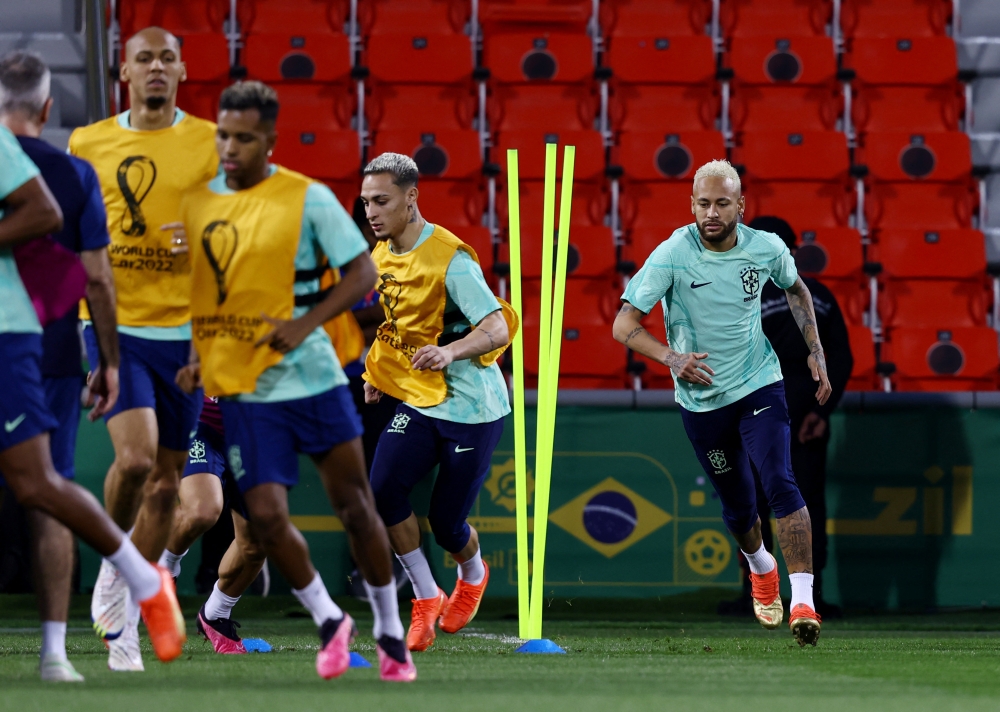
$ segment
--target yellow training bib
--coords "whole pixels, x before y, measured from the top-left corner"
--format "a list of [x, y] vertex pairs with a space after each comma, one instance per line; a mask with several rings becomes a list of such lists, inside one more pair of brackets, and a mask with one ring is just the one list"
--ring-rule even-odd
[[[75, 130], [69, 140], [69, 152], [89, 161], [97, 172], [103, 194], [111, 240], [109, 251], [116, 285], [118, 321], [120, 325], [171, 327], [189, 322], [190, 264], [187, 255], [172, 255], [172, 231], [161, 231], [161, 225], [180, 221], [180, 203], [183, 192], [213, 179], [218, 169], [214, 124], [187, 114], [175, 126], [153, 131], [136, 131], [121, 127], [114, 117]], [[85, 303], [81, 309], [81, 319], [90, 318]]]
[[[411, 359], [422, 346], [437, 345], [444, 330], [444, 314], [447, 295], [445, 281], [447, 270], [456, 251], [460, 249], [468, 253], [479, 264], [478, 257], [473, 249], [444, 228], [435, 225], [433, 232], [422, 244], [402, 255], [395, 255], [389, 250], [387, 242], [379, 242], [372, 255], [379, 273], [378, 289], [386, 320], [379, 328], [374, 342], [367, 356], [364, 378], [376, 388], [415, 407], [428, 407], [440, 404], [448, 396], [444, 371], [414, 370]], [[518, 317], [507, 302], [499, 299], [512, 340], [519, 326]], [[495, 362], [507, 347], [503, 346], [476, 359], [481, 366], [488, 366]]]
[[183, 219], [189, 240], [191, 261], [191, 305], [193, 342], [201, 362], [206, 395], [230, 396], [254, 391], [259, 377], [266, 369], [279, 363], [284, 356], [267, 345], [255, 346], [256, 341], [274, 327], [262, 320], [262, 313], [278, 319], [292, 319], [294, 306], [295, 258], [298, 251], [306, 194], [312, 179], [279, 166], [275, 173], [250, 189], [223, 195], [213, 192], [207, 184], [186, 193], [182, 206]]

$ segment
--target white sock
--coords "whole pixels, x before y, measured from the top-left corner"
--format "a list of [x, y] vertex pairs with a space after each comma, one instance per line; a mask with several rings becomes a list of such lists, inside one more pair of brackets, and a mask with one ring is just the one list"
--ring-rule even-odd
[[464, 582], [473, 585], [481, 584], [486, 575], [486, 570], [483, 563], [481, 555], [481, 550], [477, 548], [475, 554], [467, 561], [458, 565], [458, 576]]
[[311, 614], [316, 625], [321, 626], [327, 620], [337, 620], [343, 617], [343, 612], [331, 598], [318, 572], [316, 572], [315, 577], [311, 583], [301, 590], [292, 589], [292, 592], [299, 601]]
[[146, 560], [128, 537], [123, 537], [121, 545], [115, 553], [106, 558], [116, 567], [125, 579], [131, 592], [133, 600], [137, 602], [145, 601], [158, 593], [161, 587], [160, 576], [155, 567]]
[[437, 598], [439, 588], [435, 581], [428, 562], [422, 551], [419, 547], [411, 552], [397, 556], [414, 588], [415, 598], [421, 599]]
[[210, 620], [229, 619], [233, 608], [239, 600], [239, 596], [233, 597], [226, 595], [219, 589], [219, 585], [217, 581], [209, 598], [204, 607], [206, 618]]
[[744, 551], [743, 554], [747, 558], [752, 574], [762, 575], [771, 572], [776, 567], [776, 563], [774, 559], [762, 544], [756, 553], [750, 554]]
[[399, 614], [396, 584], [394, 578], [388, 585], [376, 587], [364, 582], [374, 616], [373, 637], [377, 640], [385, 635], [398, 640], [403, 640], [405, 633]]
[[178, 577], [181, 572], [181, 561], [188, 552], [187, 550], [179, 554], [174, 554], [165, 548], [159, 560], [159, 565], [167, 569], [174, 578]]
[[65, 643], [67, 628], [67, 623], [60, 621], [43, 621], [41, 625], [42, 637], [40, 656], [43, 658], [50, 656], [60, 660], [67, 660]]
[[814, 610], [813, 593], [814, 575], [806, 573], [794, 573], [789, 575], [792, 593], [790, 610], [794, 609], [797, 604], [805, 604]]

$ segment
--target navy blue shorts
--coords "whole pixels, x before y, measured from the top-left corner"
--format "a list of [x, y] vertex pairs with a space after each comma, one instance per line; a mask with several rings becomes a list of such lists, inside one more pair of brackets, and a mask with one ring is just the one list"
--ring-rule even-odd
[[240, 490], [243, 494], [259, 484], [276, 483], [291, 487], [298, 483], [298, 454], [323, 455], [335, 446], [361, 436], [362, 428], [349, 388], [345, 385], [309, 398], [270, 403], [249, 403], [220, 399], [219, 404], [224, 420], [227, 461]]
[[198, 430], [189, 450], [188, 460], [181, 478], [199, 474], [211, 474], [219, 478], [223, 490], [224, 505], [237, 512], [245, 519], [249, 519], [244, 500], [230, 469], [227, 464], [225, 439], [223, 433], [205, 423], [199, 422]]
[[752, 466], [759, 473], [763, 489], [777, 518], [785, 517], [805, 506], [791, 468], [790, 457], [790, 424], [785, 398], [783, 381], [759, 389], [730, 405], [709, 412], [692, 412], [681, 408], [682, 422], [699, 460], [720, 498], [725, 522], [730, 531], [738, 535], [748, 532], [757, 521], [756, 488]]
[[[151, 408], [155, 411], [159, 432], [159, 445], [170, 450], [187, 451], [195, 433], [203, 399], [201, 389], [191, 396], [185, 393], [174, 383], [177, 372], [189, 362], [191, 345], [189, 341], [161, 341], [140, 338], [119, 332], [120, 354], [120, 393], [117, 403], [105, 417], [106, 421], [124, 411], [140, 408]], [[89, 363], [97, 363], [99, 356], [97, 340], [92, 325], [84, 328], [84, 337]]]
[[85, 381], [82, 376], [75, 376], [42, 378], [48, 408], [59, 423], [50, 433], [50, 448], [55, 469], [66, 479], [75, 479], [75, 447], [81, 414], [81, 396]]
[[41, 372], [42, 334], [2, 333], [0, 337], [0, 400], [0, 453], [40, 434], [54, 430], [60, 423], [49, 410]]
[[408, 498], [414, 486], [438, 465], [439, 469], [432, 493], [428, 518], [432, 530], [439, 545], [448, 552], [457, 553], [469, 542], [470, 530], [466, 521], [486, 477], [490, 471], [492, 454], [500, 439], [503, 429], [503, 419], [481, 424], [463, 424], [426, 416], [401, 402], [393, 419], [380, 435], [370, 475], [371, 484], [379, 513], [386, 526], [393, 526], [407, 519], [413, 512]]

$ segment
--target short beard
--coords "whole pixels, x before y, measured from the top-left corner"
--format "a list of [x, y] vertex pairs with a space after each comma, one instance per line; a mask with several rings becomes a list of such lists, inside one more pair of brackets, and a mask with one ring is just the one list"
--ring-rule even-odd
[[147, 97], [144, 103], [147, 109], [152, 110], [158, 110], [165, 106], [167, 102], [167, 98], [161, 96]]
[[733, 221], [726, 225], [723, 231], [717, 236], [709, 237], [704, 230], [702, 224], [696, 222], [696, 225], [702, 239], [711, 243], [719, 243], [726, 240], [733, 232], [736, 228], [739, 219], [737, 216]]

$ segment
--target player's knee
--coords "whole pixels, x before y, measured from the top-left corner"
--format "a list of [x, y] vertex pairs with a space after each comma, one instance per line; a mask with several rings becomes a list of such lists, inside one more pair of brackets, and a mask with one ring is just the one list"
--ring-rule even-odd
[[177, 504], [179, 489], [179, 484], [171, 478], [162, 478], [147, 481], [144, 490], [144, 499], [149, 505], [157, 511], [172, 511]]
[[240, 547], [240, 552], [243, 558], [249, 565], [258, 566], [262, 564], [266, 558], [266, 555], [263, 546], [257, 542], [244, 542]]
[[51, 476], [39, 477], [19, 478], [17, 482], [8, 482], [8, 486], [12, 489], [14, 496], [22, 508], [30, 510], [36, 509], [47, 510], [55, 492], [55, 481]]
[[375, 512], [374, 502], [369, 497], [360, 494], [339, 508], [338, 515], [346, 531], [353, 534], [363, 534], [369, 530], [374, 520]]
[[742, 536], [751, 530], [757, 522], [758, 516], [756, 506], [738, 511], [724, 511], [723, 518], [728, 530], [737, 536]]
[[131, 483], [143, 483], [155, 466], [155, 455], [126, 447], [116, 458], [115, 465], [122, 478]]
[[197, 502], [191, 509], [189, 513], [189, 519], [193, 528], [203, 532], [209, 530], [218, 520], [222, 511], [222, 507], [221, 503], [209, 502]]
[[431, 518], [429, 522], [437, 544], [446, 551], [452, 553], [460, 552], [468, 543], [471, 534], [469, 526], [464, 520], [459, 523]]

